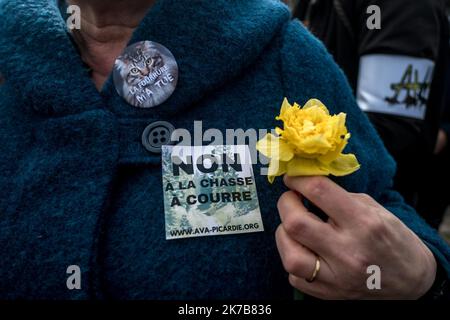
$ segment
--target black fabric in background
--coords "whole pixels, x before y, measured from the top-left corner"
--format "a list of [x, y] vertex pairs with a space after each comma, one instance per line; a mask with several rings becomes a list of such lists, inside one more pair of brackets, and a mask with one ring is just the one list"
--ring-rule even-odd
[[[450, 130], [450, 64], [447, 64], [446, 72], [445, 91], [445, 103], [441, 118], [441, 128], [447, 133], [447, 147], [438, 155], [433, 156], [431, 165], [429, 169], [428, 180], [423, 186], [419, 197], [418, 210], [421, 212], [427, 212], [427, 220], [432, 226], [437, 227], [442, 221], [442, 214], [450, 204]], [[447, 60], [450, 61], [450, 50], [447, 51]]]
[[[387, 148], [397, 162], [398, 170], [395, 180], [395, 187], [405, 198], [407, 202], [417, 208], [419, 191], [425, 187], [429, 189], [435, 187], [429, 185], [429, 168], [433, 165], [432, 154], [436, 141], [444, 95], [444, 80], [446, 65], [446, 53], [448, 49], [448, 23], [444, 8], [444, 3], [440, 0], [394, 0], [341, 0], [336, 2], [343, 8], [340, 14], [334, 0], [302, 0], [294, 13], [295, 18], [305, 21], [312, 33], [322, 40], [338, 64], [346, 74], [353, 89], [356, 93], [360, 57], [369, 54], [384, 54], [403, 55], [433, 60], [436, 64], [433, 80], [427, 107], [426, 117], [424, 121], [397, 116], [374, 113], [367, 113], [379, 133]], [[382, 30], [369, 30], [365, 24], [369, 16], [366, 12], [368, 5], [377, 5], [381, 8]], [[429, 212], [428, 207], [422, 203], [420, 213], [425, 217], [437, 214]]]

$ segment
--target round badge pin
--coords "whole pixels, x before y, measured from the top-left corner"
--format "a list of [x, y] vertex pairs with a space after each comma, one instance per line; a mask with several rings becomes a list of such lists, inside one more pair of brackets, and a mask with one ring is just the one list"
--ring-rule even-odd
[[174, 56], [167, 48], [160, 44], [152, 41], [142, 41], [134, 44], [126, 48], [122, 54], [116, 59], [113, 71], [113, 78], [116, 89], [119, 95], [125, 99], [130, 105], [140, 108], [152, 108], [162, 104], [172, 95], [176, 88], [178, 81], [178, 66]]

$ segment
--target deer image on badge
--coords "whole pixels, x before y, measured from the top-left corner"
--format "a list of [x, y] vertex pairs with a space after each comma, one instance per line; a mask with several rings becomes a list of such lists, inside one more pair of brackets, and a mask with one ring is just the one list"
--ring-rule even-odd
[[178, 66], [175, 58], [169, 50], [160, 44], [150, 41], [143, 41], [134, 44], [126, 48], [122, 55], [116, 59], [113, 74], [114, 83], [118, 94], [124, 98], [127, 102], [133, 106], [141, 108], [150, 108], [158, 106], [167, 100], [175, 90], [178, 80]]

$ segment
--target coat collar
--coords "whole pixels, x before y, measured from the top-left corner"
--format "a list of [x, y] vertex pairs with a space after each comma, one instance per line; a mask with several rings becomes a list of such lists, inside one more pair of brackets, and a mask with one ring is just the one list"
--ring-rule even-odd
[[[159, 0], [145, 17], [131, 39], [130, 44], [140, 41], [149, 40], [158, 42], [169, 48], [177, 60], [181, 72], [177, 89], [170, 99], [160, 106], [153, 109], [157, 112], [179, 112], [180, 108], [188, 107], [205, 95], [237, 76], [256, 59], [289, 19], [289, 10], [277, 0], [237, 0], [231, 5], [229, 0]], [[0, 69], [23, 99], [23, 105], [31, 107], [40, 113], [55, 116], [70, 114], [105, 107], [105, 102], [113, 92], [113, 85], [110, 77], [100, 95], [96, 90], [66, 30], [65, 22], [55, 1], [30, 0], [0, 1]]]

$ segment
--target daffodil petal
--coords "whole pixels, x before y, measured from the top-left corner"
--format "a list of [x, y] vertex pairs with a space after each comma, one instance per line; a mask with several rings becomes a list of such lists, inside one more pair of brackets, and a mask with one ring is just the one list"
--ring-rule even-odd
[[328, 164], [337, 159], [345, 148], [348, 143], [348, 139], [344, 138], [346, 139], [342, 139], [341, 143], [337, 146], [336, 146], [335, 150], [331, 151], [324, 155], [319, 157], [318, 158], [319, 161], [325, 164]]
[[325, 105], [320, 100], [311, 99], [302, 107], [295, 102], [292, 106], [285, 97], [281, 107], [279, 116], [275, 119], [283, 121], [283, 127], [275, 129], [276, 135], [268, 134], [257, 143], [257, 149], [263, 154], [271, 159], [269, 167], [268, 178], [271, 183], [274, 181], [275, 177], [284, 174], [295, 176], [330, 175], [341, 176], [350, 174], [359, 169], [360, 165], [353, 154], [344, 155], [343, 152], [350, 137], [346, 127], [346, 114], [342, 113], [335, 115], [331, 115]]
[[324, 175], [328, 175], [328, 171], [322, 167], [319, 161], [315, 159], [309, 159], [296, 157], [287, 163], [287, 172], [286, 172], [288, 176], [313, 176], [317, 175], [321, 176]]
[[284, 98], [281, 108], [280, 113], [281, 114], [277, 117], [275, 118], [278, 120], [282, 120], [280, 119], [284, 118], [288, 111], [292, 106], [291, 105], [287, 99], [288, 98]]
[[353, 154], [340, 154], [339, 157], [327, 165], [323, 166], [329, 171], [329, 173], [335, 176], [345, 176], [351, 174], [360, 169], [360, 165], [355, 155]]
[[282, 161], [290, 161], [294, 157], [294, 153], [293, 149], [289, 145], [289, 144], [284, 141], [278, 137], [277, 137], [272, 134], [267, 134], [264, 138], [258, 141], [256, 145], [257, 150], [267, 157], [269, 158], [278, 159]]
[[273, 183], [275, 177], [280, 176], [286, 173], [287, 169], [287, 163], [283, 161], [275, 160], [271, 160], [269, 164], [268, 173], [268, 179], [270, 183]]
[[289, 161], [294, 157], [294, 153], [293, 149], [289, 146], [290, 145], [283, 140], [284, 139], [279, 139], [279, 159], [282, 161]]
[[299, 145], [301, 146], [304, 153], [315, 154], [319, 154], [325, 152], [330, 149], [331, 146], [329, 142], [321, 135], [314, 135], [316, 136], [305, 137], [301, 142]]
[[308, 109], [313, 107], [317, 107], [323, 110], [328, 116], [329, 114], [329, 112], [325, 105], [319, 100], [317, 99], [310, 99], [303, 107], [303, 109]]
[[275, 142], [273, 142], [280, 138], [275, 137], [273, 134], [267, 134], [266, 136], [257, 142], [256, 147], [257, 150], [265, 156], [269, 158], [273, 157], [274, 150], [273, 150]]
[[276, 126], [275, 131], [278, 135], [282, 135], [284, 131], [284, 130], [278, 127], [277, 128]]

